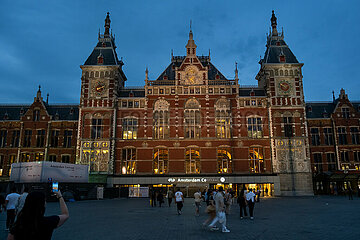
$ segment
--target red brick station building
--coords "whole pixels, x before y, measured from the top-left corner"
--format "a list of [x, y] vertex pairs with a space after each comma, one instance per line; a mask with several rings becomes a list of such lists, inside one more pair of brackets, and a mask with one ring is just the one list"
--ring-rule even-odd
[[175, 186], [184, 188], [188, 192], [200, 188], [223, 186], [237, 190], [243, 186], [261, 189], [263, 194], [287, 196], [342, 192], [350, 187], [355, 190], [359, 186], [360, 151], [359, 134], [360, 102], [351, 102], [342, 88], [339, 97], [330, 102], [304, 102], [302, 64], [298, 61], [284, 40], [284, 34], [277, 31], [277, 19], [273, 13], [271, 19], [271, 30], [267, 38], [265, 55], [259, 62], [260, 68], [256, 76], [257, 86], [240, 86], [237, 67], [233, 79], [228, 79], [212, 64], [210, 56], [199, 56], [191, 29], [184, 56], [172, 56], [168, 67], [155, 79], [149, 79], [147, 68], [145, 72], [145, 86], [136, 88], [126, 88], [127, 78], [122, 68], [124, 64], [117, 56], [115, 38], [110, 32], [110, 17], [106, 16], [104, 33], [98, 35], [98, 42], [90, 55], [82, 66], [80, 105], [51, 104], [42, 97], [40, 86], [32, 105], [0, 105], [0, 172], [2, 180], [8, 181], [12, 162], [51, 161], [89, 165], [90, 181], [106, 183], [108, 187], [126, 188], [130, 186], [170, 187]]

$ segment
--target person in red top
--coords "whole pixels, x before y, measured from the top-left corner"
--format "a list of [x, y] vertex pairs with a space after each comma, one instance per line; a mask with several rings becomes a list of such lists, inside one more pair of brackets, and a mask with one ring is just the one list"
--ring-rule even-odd
[[20, 240], [27, 239], [46, 240], [50, 240], [54, 229], [64, 224], [69, 217], [69, 213], [67, 207], [63, 198], [60, 191], [55, 193], [58, 199], [60, 204], [61, 214], [46, 217], [44, 216], [46, 203], [45, 198], [45, 194], [41, 192], [33, 192], [29, 193], [26, 199], [24, 206], [17, 216], [17, 219], [13, 225], [10, 229], [7, 240]]

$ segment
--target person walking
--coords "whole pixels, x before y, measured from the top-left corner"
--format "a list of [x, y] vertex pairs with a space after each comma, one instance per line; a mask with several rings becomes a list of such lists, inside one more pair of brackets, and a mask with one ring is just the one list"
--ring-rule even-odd
[[224, 195], [223, 188], [224, 187], [220, 186], [218, 192], [214, 197], [215, 204], [216, 210], [216, 216], [209, 226], [211, 231], [217, 230], [219, 229], [215, 227], [215, 224], [219, 221], [222, 227], [222, 232], [225, 233], [229, 233], [230, 231], [226, 226], [226, 216], [225, 212]]
[[164, 197], [162, 191], [160, 190], [157, 195], [157, 198], [159, 205], [160, 208], [163, 202], [164, 204]]
[[183, 194], [180, 190], [180, 188], [178, 188], [176, 193], [175, 194], [175, 199], [177, 207], [177, 211], [178, 215], [181, 215], [182, 214], [182, 210], [184, 199]]
[[14, 186], [11, 191], [11, 193], [6, 196], [5, 203], [7, 214], [6, 226], [6, 230], [10, 230], [9, 229], [12, 225], [14, 222], [16, 215], [16, 206], [15, 206], [20, 196], [16, 191], [16, 189]]
[[353, 200], [353, 191], [351, 185], [352, 184], [349, 184], [348, 189], [349, 200]]
[[150, 196], [151, 200], [151, 206], [154, 207], [155, 206], [156, 208], [156, 204], [157, 198], [156, 197], [156, 193], [154, 189], [151, 189], [150, 194], [151, 192]]
[[7, 239], [10, 240], [41, 239], [51, 239], [52, 235], [54, 229], [59, 227], [64, 224], [69, 217], [69, 213], [63, 197], [60, 191], [54, 193], [59, 200], [61, 214], [46, 217], [44, 216], [46, 203], [45, 198], [45, 194], [41, 192], [33, 192], [29, 193], [25, 201], [22, 211], [18, 214], [17, 219], [11, 228]]
[[202, 199], [202, 197], [200, 189], [198, 189], [198, 191], [194, 193], [194, 197], [195, 209], [195, 216], [199, 216], [200, 215], [199, 212], [200, 206]]
[[29, 189], [28, 191], [28, 187], [25, 187], [23, 192], [18, 199], [15, 208], [16, 206], [16, 212], [18, 216], [19, 213], [22, 209], [25, 203], [25, 201], [28, 195]]
[[170, 208], [172, 201], [172, 200], [174, 196], [174, 194], [172, 190], [170, 188], [167, 193], [168, 205]]
[[240, 217], [242, 220], [244, 216], [247, 217], [246, 203], [246, 199], [244, 191], [244, 189], [242, 189], [238, 197], [237, 201], [239, 205], [240, 209]]
[[232, 196], [230, 192], [231, 189], [227, 189], [225, 195], [225, 204], [226, 208], [225, 211], [227, 215], [230, 214], [231, 207], [232, 203]]
[[254, 219], [253, 214], [255, 202], [255, 196], [256, 196], [251, 188], [250, 190], [249, 188], [249, 191], [246, 195], [246, 197], [247, 203], [249, 207], [250, 219], [252, 220]]
[[[207, 192], [208, 196], [208, 203], [207, 207], [205, 211], [209, 216], [207, 220], [203, 223], [203, 226], [206, 227], [208, 223], [212, 222], [216, 216], [216, 209], [213, 196], [213, 192], [210, 188]], [[218, 230], [218, 228], [213, 226], [214, 230]]]

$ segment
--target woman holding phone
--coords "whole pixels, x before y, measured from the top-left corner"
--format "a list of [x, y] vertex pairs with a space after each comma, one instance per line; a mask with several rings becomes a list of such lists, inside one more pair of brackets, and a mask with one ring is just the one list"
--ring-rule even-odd
[[69, 212], [61, 193], [59, 189], [57, 192], [54, 192], [59, 201], [61, 211], [60, 215], [47, 216], [47, 217], [44, 216], [46, 203], [45, 198], [45, 194], [41, 192], [33, 192], [29, 193], [27, 197], [23, 208], [18, 214], [17, 219], [10, 230], [10, 232], [7, 239], [10, 240], [35, 239], [42, 240], [50, 240], [54, 229], [64, 224], [69, 217]]

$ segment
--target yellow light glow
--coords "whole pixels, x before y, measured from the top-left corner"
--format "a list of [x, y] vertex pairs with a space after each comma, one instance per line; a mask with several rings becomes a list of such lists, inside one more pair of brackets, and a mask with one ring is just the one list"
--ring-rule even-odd
[[122, 168], [122, 174], [126, 174], [126, 167], [124, 165]]

